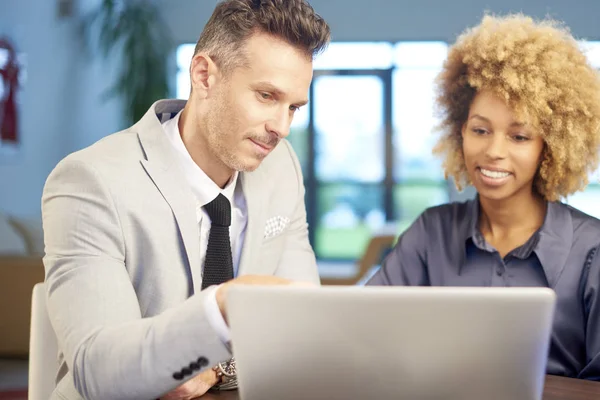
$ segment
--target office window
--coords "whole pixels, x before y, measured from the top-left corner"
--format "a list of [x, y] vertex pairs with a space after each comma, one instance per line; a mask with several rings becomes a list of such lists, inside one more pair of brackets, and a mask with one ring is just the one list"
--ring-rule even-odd
[[[591, 174], [588, 187], [583, 192], [578, 192], [570, 196], [566, 200], [566, 202], [576, 208], [584, 212], [597, 218], [600, 218], [600, 169]], [[579, 43], [586, 54], [591, 65], [600, 71], [600, 41], [583, 41]]]
[[385, 91], [386, 83], [378, 74], [369, 70], [353, 70], [351, 74], [340, 74], [329, 69], [325, 74], [316, 70], [313, 88], [314, 174], [307, 176], [307, 200], [312, 206], [309, 222], [315, 250], [319, 258], [334, 259], [353, 259], [360, 256], [373, 229], [377, 229], [386, 222], [385, 201], [385, 166], [386, 118], [384, 114]]
[[188, 99], [190, 92], [190, 81], [189, 68], [194, 52], [195, 44], [181, 44], [176, 51], [176, 63], [177, 67], [176, 80], [176, 91], [175, 96], [179, 99]]
[[313, 64], [314, 70], [359, 70], [388, 69], [392, 67], [394, 62], [393, 44], [388, 42], [332, 42], [324, 52], [316, 57]]
[[[309, 216], [313, 245], [319, 258], [336, 260], [355, 259], [361, 256], [370, 237], [376, 232], [383, 230], [403, 231], [426, 207], [448, 202], [448, 191], [439, 162], [430, 154], [436, 138], [432, 130], [437, 123], [433, 115], [433, 79], [440, 70], [447, 51], [447, 45], [442, 42], [405, 42], [395, 43], [381, 42], [377, 43], [332, 43], [326, 52], [315, 60], [315, 75], [313, 87], [314, 173], [307, 181], [307, 189], [315, 194], [307, 193], [307, 202], [311, 204]], [[386, 145], [391, 147], [393, 151], [386, 151]]]
[[444, 178], [440, 159], [431, 153], [438, 137], [434, 130], [440, 121], [434, 117], [434, 104], [435, 98], [434, 81], [441, 69], [447, 53], [447, 44], [443, 42], [402, 42], [396, 44], [394, 50], [394, 62], [396, 67], [393, 73], [393, 125], [394, 165], [394, 204], [398, 213], [397, 218], [400, 224], [399, 230], [403, 230], [428, 207], [437, 205], [448, 201], [448, 187]]

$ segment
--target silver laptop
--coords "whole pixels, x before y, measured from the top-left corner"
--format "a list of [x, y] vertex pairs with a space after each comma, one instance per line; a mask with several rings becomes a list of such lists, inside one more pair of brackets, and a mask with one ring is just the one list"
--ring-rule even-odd
[[242, 400], [357, 399], [382, 400], [390, 399], [541, 400], [555, 301], [554, 291], [542, 288], [356, 287], [277, 287], [237, 286], [231, 288], [228, 300], [228, 314]]

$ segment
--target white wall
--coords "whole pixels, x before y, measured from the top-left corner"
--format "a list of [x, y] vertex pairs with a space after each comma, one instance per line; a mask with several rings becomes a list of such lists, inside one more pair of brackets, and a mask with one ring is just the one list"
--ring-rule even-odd
[[[122, 102], [116, 98], [106, 99], [106, 93], [116, 80], [118, 61], [118, 55], [114, 55], [108, 59], [105, 59], [91, 48], [84, 52], [82, 47], [78, 47], [78, 53], [73, 61], [74, 67], [71, 76], [75, 83], [73, 95], [77, 102], [76, 107], [77, 115], [71, 122], [72, 135], [69, 152], [81, 149], [90, 145], [107, 135], [126, 128], [126, 123], [122, 117]], [[77, 0], [79, 4], [78, 14], [73, 17], [74, 21], [82, 15], [86, 14], [102, 0]]]
[[[69, 78], [70, 70], [70, 62], [73, 58], [74, 49], [72, 45], [73, 29], [72, 24], [55, 21], [51, 1], [34, 1], [6, 1], [0, 12], [0, 30], [11, 38], [18, 51], [26, 53], [28, 66], [26, 86], [19, 92], [19, 132], [21, 139], [21, 148], [16, 157], [0, 158], [0, 204], [3, 211], [21, 214], [30, 214], [38, 212], [41, 189], [45, 178], [66, 148], [65, 135], [70, 135], [69, 122], [64, 116], [66, 109], [71, 105], [73, 89], [73, 85]], [[38, 9], [35, 14], [31, 12], [32, 5]]]
[[[338, 41], [367, 40], [445, 40], [450, 42], [468, 26], [477, 24], [486, 10], [496, 13], [521, 12], [540, 18], [549, 15], [565, 22], [576, 36], [589, 39], [600, 39], [600, 1], [596, 0], [472, 0], [367, 0], [309, 0], [315, 10], [327, 20], [332, 29], [333, 39]], [[203, 26], [208, 19], [217, 1], [213, 0], [159, 0], [176, 39], [180, 43], [195, 42]]]
[[[20, 51], [27, 55], [27, 81], [18, 95], [19, 129], [21, 144], [17, 156], [0, 157], [0, 211], [21, 216], [34, 216], [40, 214], [40, 200], [45, 179], [57, 162], [68, 153], [84, 146], [114, 130], [120, 125], [119, 110], [115, 103], [101, 104], [98, 95], [111, 79], [110, 68], [103, 68], [99, 62], [87, 62], [81, 47], [75, 18], [57, 19], [54, 0], [2, 0], [0, 8], [0, 35], [7, 35]], [[92, 0], [87, 0], [82, 6], [89, 5]]]

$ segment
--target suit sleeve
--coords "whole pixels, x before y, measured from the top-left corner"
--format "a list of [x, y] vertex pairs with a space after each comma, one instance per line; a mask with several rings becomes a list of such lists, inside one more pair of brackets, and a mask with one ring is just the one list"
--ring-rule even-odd
[[425, 215], [423, 214], [399, 237], [396, 245], [384, 261], [382, 266], [367, 283], [367, 285], [376, 285], [380, 286], [384, 285], [405, 286], [426, 286], [430, 285], [429, 277], [427, 271], [425, 247], [427, 242], [426, 237]]
[[308, 233], [308, 227], [304, 197], [305, 195], [305, 189], [300, 164], [290, 144], [283, 140], [281, 144], [286, 146], [294, 165], [296, 182], [298, 186], [296, 204], [288, 229], [288, 234], [279, 264], [277, 269], [275, 275], [292, 280], [316, 283], [320, 283], [319, 275], [314, 252], [309, 242]]
[[127, 249], [123, 238], [118, 210], [108, 187], [89, 162], [68, 157], [60, 163], [50, 175], [46, 183], [42, 199], [42, 208], [45, 248], [44, 260], [49, 318], [56, 333], [60, 349], [73, 376], [76, 389], [85, 399], [149, 399], [158, 397], [183, 383], [175, 375], [184, 368], [189, 368], [194, 372], [186, 375], [186, 379], [230, 356], [229, 352], [207, 320], [204, 304], [206, 294], [202, 292], [194, 295], [180, 305], [152, 318], [142, 318], [138, 301], [126, 267]]

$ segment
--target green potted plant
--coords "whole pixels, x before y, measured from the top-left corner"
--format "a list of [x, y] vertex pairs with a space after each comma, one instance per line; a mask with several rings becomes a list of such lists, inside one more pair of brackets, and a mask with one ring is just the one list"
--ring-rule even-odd
[[170, 31], [165, 23], [155, 2], [147, 0], [102, 0], [98, 7], [83, 17], [81, 26], [84, 37], [89, 48], [97, 46], [101, 55], [105, 57], [116, 55], [120, 61], [115, 81], [105, 94], [107, 98], [118, 96], [123, 102], [125, 123], [131, 124], [139, 120], [156, 100], [169, 97], [167, 58], [172, 48], [172, 41]]

